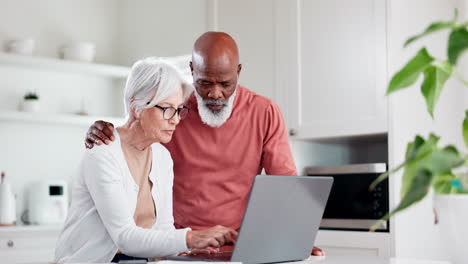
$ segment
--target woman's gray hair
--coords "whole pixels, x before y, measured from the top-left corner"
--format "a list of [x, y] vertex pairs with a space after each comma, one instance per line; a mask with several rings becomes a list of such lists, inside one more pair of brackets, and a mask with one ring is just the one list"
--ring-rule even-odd
[[193, 91], [193, 86], [184, 79], [180, 71], [173, 65], [161, 59], [154, 57], [149, 57], [138, 61], [132, 66], [131, 71], [127, 79], [124, 95], [124, 103], [127, 116], [130, 116], [131, 109], [135, 109], [136, 113], [139, 115], [142, 111], [144, 109], [153, 107], [160, 102], [172, 96], [178, 92], [181, 87], [183, 90], [184, 103]]

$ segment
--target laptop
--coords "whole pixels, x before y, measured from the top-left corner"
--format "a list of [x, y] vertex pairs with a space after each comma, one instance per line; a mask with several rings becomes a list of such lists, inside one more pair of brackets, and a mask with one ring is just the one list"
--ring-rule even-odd
[[188, 261], [222, 261], [243, 262], [244, 264], [282, 262], [304, 260], [310, 256], [329, 195], [333, 181], [332, 177], [282, 176], [268, 175], [256, 175], [253, 185], [233, 252], [223, 252], [212, 254], [203, 254], [167, 257], [171, 260]]

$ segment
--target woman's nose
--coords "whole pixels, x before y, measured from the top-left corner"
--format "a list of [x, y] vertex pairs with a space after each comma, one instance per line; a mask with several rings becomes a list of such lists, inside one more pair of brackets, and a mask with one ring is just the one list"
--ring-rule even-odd
[[173, 117], [170, 119], [169, 120], [170, 123], [176, 125], [180, 122], [180, 120], [179, 113], [175, 113]]

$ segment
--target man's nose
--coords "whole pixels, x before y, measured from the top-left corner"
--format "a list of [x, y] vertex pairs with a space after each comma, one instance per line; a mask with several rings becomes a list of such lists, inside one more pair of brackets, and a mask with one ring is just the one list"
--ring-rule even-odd
[[211, 99], [216, 99], [214, 100], [223, 99], [223, 97], [224, 97], [221, 89], [218, 85], [214, 85], [210, 92], [208, 93], [208, 97]]

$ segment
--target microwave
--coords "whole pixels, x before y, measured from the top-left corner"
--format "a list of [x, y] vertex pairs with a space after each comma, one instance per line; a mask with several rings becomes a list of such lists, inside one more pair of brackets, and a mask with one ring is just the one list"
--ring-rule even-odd
[[[357, 164], [337, 166], [315, 166], [306, 168], [306, 174], [312, 177], [317, 176], [330, 176], [334, 178], [334, 181], [325, 211], [320, 225], [320, 229], [325, 230], [367, 231], [380, 219], [389, 212], [389, 188], [388, 179], [384, 180], [372, 191], [369, 190], [369, 186], [378, 176], [387, 171], [387, 167], [386, 163], [371, 163], [367, 164]], [[376, 231], [383, 232], [389, 232], [389, 222], [385, 221], [376, 228]]]

